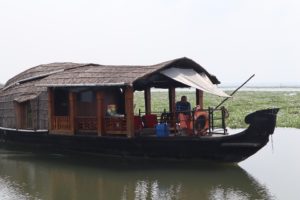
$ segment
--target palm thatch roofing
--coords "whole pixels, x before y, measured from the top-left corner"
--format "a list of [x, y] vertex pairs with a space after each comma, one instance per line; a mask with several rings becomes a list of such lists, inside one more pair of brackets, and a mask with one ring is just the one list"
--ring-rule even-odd
[[40, 65], [29, 69], [10, 79], [2, 88], [0, 96], [15, 95], [14, 100], [20, 102], [34, 98], [44, 91], [47, 91], [47, 87], [63, 87], [86, 86], [127, 86], [125, 85], [133, 86], [135, 90], [142, 90], [149, 87], [167, 88], [171, 86], [180, 87], [188, 87], [188, 86], [173, 80], [161, 74], [160, 71], [171, 67], [184, 68], [192, 68], [197, 72], [206, 74], [215, 85], [220, 83], [217, 78], [209, 73], [201, 66], [192, 60], [184, 57], [154, 65], [144, 66], [123, 66], [107, 65], [91, 64], [69, 63], [55, 63]]
[[187, 58], [181, 58], [161, 63], [156, 65], [142, 66], [125, 66], [103, 65], [89, 64], [79, 67], [74, 68], [63, 72], [54, 74], [42, 80], [39, 84], [40, 86], [55, 87], [78, 86], [108, 86], [119, 85], [117, 86], [128, 85], [133, 86], [137, 90], [142, 90], [148, 87], [168, 88], [170, 85], [178, 87], [188, 87], [165, 76], [159, 73], [161, 71], [165, 69], [173, 67], [186, 68], [191, 68], [200, 73], [204, 73], [210, 78], [213, 83], [218, 84], [219, 82], [216, 77], [208, 73], [205, 69], [195, 62]]

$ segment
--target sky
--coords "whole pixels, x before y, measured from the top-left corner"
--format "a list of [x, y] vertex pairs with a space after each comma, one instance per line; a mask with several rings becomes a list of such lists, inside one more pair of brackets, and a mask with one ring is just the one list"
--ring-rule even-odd
[[257, 75], [251, 80], [250, 85], [300, 85], [300, 64], [299, 60], [300, 50], [300, 0], [212, 0], [208, 1], [196, 0], [64, 0], [0, 0], [0, 82], [5, 83], [8, 79], [29, 68], [37, 65], [55, 62], [72, 62], [123, 65], [150, 65], [181, 57], [187, 57], [197, 62], [211, 73], [216, 75], [223, 85], [238, 84], [243, 82], [253, 74]]

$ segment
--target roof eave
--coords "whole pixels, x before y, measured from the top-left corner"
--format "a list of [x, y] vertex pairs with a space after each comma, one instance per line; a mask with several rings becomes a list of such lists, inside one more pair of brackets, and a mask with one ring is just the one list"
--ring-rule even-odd
[[72, 84], [54, 84], [56, 83], [50, 84], [37, 84], [34, 86], [41, 87], [97, 87], [114, 86], [131, 86], [131, 84], [123, 82], [118, 82], [120, 83], [88, 83]]

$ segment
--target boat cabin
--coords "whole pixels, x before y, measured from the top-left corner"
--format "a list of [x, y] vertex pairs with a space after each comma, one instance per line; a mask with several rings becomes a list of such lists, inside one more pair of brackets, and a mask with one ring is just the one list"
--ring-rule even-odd
[[[197, 135], [197, 130], [204, 128], [197, 128], [197, 121], [202, 113], [205, 121], [205, 132], [211, 132], [214, 128], [214, 109], [203, 109], [203, 92], [207, 92], [218, 96], [229, 97], [215, 85], [220, 83], [217, 78], [209, 73], [201, 66], [189, 58], [181, 58], [158, 64], [146, 66], [118, 66], [91, 64], [61, 63], [55, 63], [34, 67], [10, 79], [0, 91], [0, 127], [5, 128], [27, 130], [46, 131], [50, 134], [73, 135], [120, 136], [133, 137], [147, 135], [157, 135], [158, 128], [164, 128], [172, 133], [177, 134], [184, 129], [188, 129], [188, 135]], [[190, 118], [183, 123], [180, 118], [180, 112], [176, 111], [176, 88], [191, 88], [196, 88], [195, 92], [196, 104], [201, 109], [191, 109], [188, 114]], [[151, 88], [160, 88], [168, 90], [168, 108], [157, 113], [152, 112], [151, 103]], [[135, 113], [134, 97], [135, 91], [144, 91], [144, 112]], [[222, 122], [222, 129], [225, 134], [225, 110], [219, 109]], [[187, 127], [182, 127], [185, 122]]]

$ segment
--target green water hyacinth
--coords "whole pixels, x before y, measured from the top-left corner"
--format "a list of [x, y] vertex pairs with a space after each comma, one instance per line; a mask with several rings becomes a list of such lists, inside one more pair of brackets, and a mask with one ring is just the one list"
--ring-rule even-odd
[[[248, 126], [244, 121], [245, 116], [250, 113], [260, 109], [273, 108], [280, 108], [280, 112], [278, 114], [277, 127], [287, 127], [300, 128], [300, 91], [239, 91], [230, 99], [223, 104], [228, 110], [230, 115], [226, 122], [227, 126], [231, 128], [245, 128]], [[152, 91], [151, 97], [152, 101], [152, 112], [163, 112], [164, 110], [168, 111], [168, 91]], [[223, 98], [208, 94], [204, 93], [204, 108], [214, 107], [220, 103], [223, 99]], [[143, 92], [135, 92], [135, 113], [139, 113], [139, 109], [143, 112], [145, 111], [144, 102], [144, 96]], [[182, 95], [187, 96], [188, 100], [194, 108], [195, 104], [195, 93], [192, 91], [176, 91], [176, 100], [178, 101]], [[230, 94], [231, 90], [226, 92]]]

